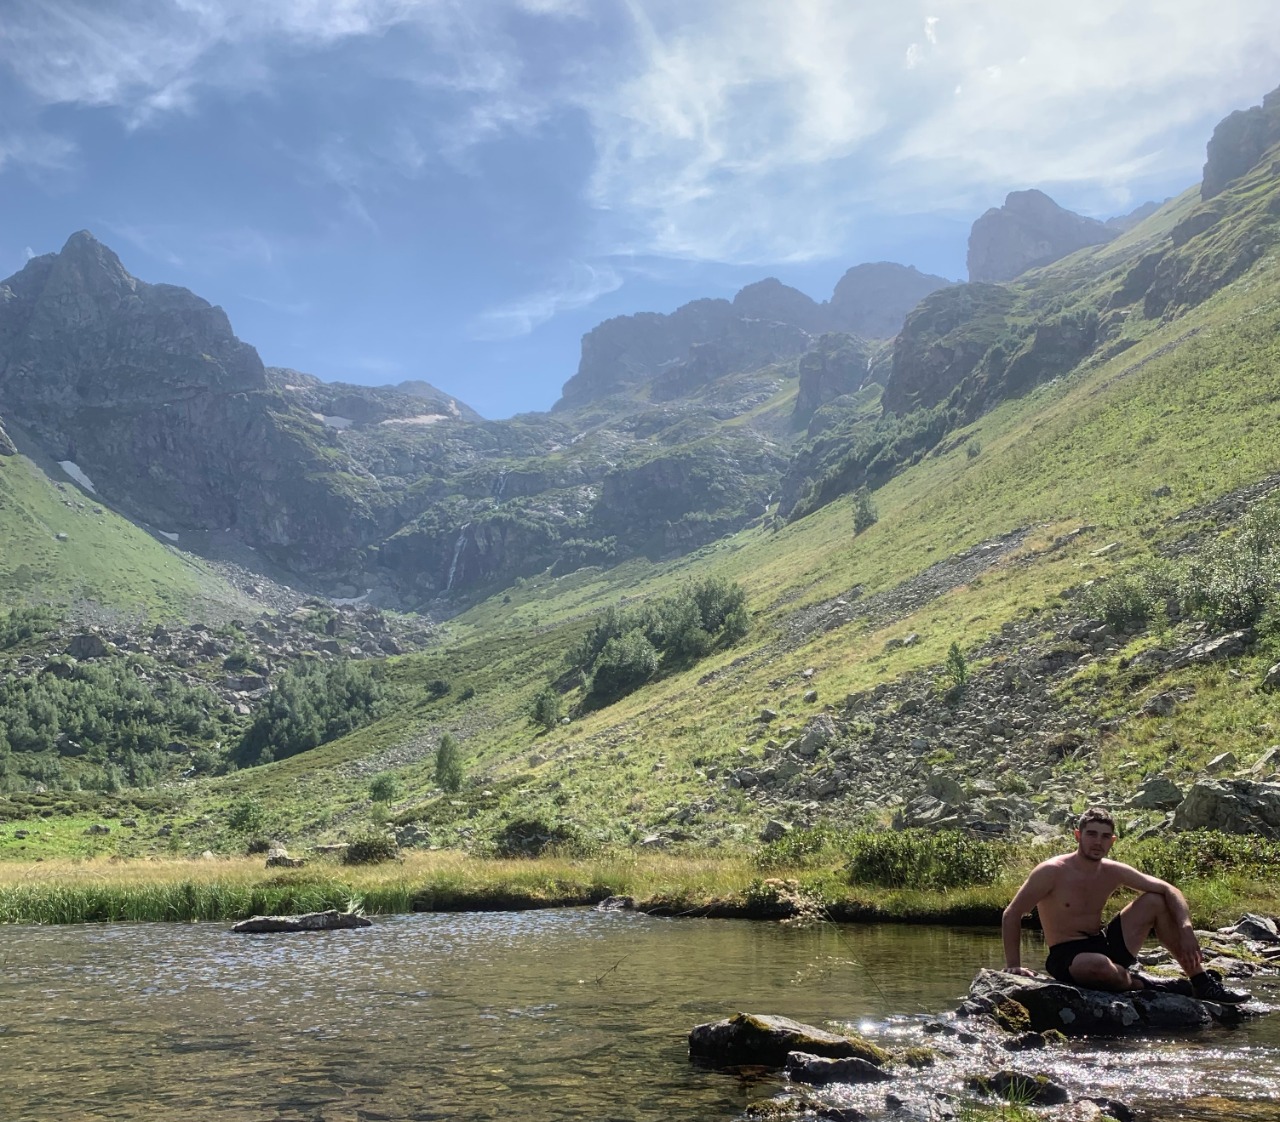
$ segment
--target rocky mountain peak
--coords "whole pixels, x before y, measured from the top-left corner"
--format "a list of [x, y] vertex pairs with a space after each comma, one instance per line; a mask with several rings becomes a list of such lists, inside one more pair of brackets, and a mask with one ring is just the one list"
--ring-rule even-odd
[[737, 293], [732, 302], [734, 312], [742, 317], [775, 321], [795, 326], [810, 332], [820, 332], [824, 325], [824, 308], [804, 293], [771, 277], [746, 286]]
[[1269, 148], [1280, 142], [1280, 87], [1266, 95], [1261, 105], [1231, 113], [1216, 126], [1207, 146], [1207, 160], [1204, 167], [1201, 191], [1201, 200], [1207, 200], [1222, 192], [1229, 183], [1250, 171]]
[[828, 305], [828, 330], [852, 333], [867, 339], [890, 339], [899, 332], [908, 313], [929, 294], [952, 283], [941, 276], [921, 273], [916, 267], [889, 262], [857, 264], [848, 270], [836, 285]]
[[1033, 189], [1009, 193], [1002, 207], [989, 209], [973, 225], [969, 239], [967, 261], [970, 281], [997, 283], [1010, 281], [1029, 269], [1045, 265], [1087, 246], [1105, 243], [1115, 237], [1117, 232], [1103, 223], [1062, 208], [1042, 191]]

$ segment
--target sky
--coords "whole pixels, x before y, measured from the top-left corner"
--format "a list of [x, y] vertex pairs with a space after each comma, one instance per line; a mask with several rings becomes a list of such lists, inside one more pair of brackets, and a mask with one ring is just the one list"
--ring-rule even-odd
[[425, 379], [493, 419], [550, 407], [577, 366], [581, 336], [609, 316], [674, 308], [772, 275], [822, 301], [849, 266], [888, 259], [961, 280], [970, 223], [1011, 190], [1038, 187], [1076, 211], [1105, 219], [1198, 182], [1213, 124], [1280, 85], [1280, 23], [1272, 0], [466, 0], [0, 0], [0, 278], [88, 228], [141, 280], [182, 285], [226, 310], [237, 333], [269, 363], [362, 385]]

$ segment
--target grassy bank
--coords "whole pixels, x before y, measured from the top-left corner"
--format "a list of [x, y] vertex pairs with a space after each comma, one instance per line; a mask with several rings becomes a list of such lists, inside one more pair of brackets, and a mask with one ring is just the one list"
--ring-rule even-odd
[[[586, 859], [487, 860], [444, 851], [409, 854], [404, 860], [368, 867], [316, 862], [297, 870], [266, 870], [259, 859], [121, 861], [104, 859], [0, 865], [0, 922], [54, 924], [111, 921], [232, 921], [256, 914], [293, 914], [330, 908], [360, 908], [372, 916], [423, 911], [507, 910], [593, 904], [611, 895], [631, 896], [641, 909], [661, 914], [777, 919], [799, 915], [843, 921], [993, 924], [1035, 857], [1013, 861], [993, 883], [952, 888], [898, 887], [850, 883], [845, 864], [762, 868], [748, 856], [706, 857], [625, 854]], [[1243, 912], [1280, 913], [1280, 890], [1273, 882], [1232, 872], [1207, 876], [1184, 883], [1198, 926], [1213, 927], [1235, 921]]]

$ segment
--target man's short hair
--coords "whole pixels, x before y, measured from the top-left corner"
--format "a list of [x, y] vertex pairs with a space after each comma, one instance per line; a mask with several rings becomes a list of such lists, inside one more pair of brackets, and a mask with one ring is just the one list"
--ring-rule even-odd
[[1117, 832], [1115, 822], [1110, 812], [1101, 807], [1096, 806], [1086, 809], [1081, 815], [1077, 824], [1077, 829], [1083, 831], [1088, 824], [1096, 822], [1106, 824], [1114, 835]]

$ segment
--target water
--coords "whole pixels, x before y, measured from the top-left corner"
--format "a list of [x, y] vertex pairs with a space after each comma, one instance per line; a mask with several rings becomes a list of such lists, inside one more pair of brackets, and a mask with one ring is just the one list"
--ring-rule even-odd
[[[690, 1026], [743, 1010], [788, 1014], [817, 1024], [837, 1019], [888, 1043], [915, 1043], [926, 1015], [952, 1009], [978, 967], [1000, 964], [999, 938], [994, 932], [895, 927], [784, 928], [778, 925], [561, 911], [405, 916], [379, 919], [371, 930], [300, 935], [234, 936], [221, 924], [0, 929], [0, 1110], [6, 1120], [310, 1120], [314, 1122], [419, 1119], [730, 1119], [783, 1086], [774, 1074], [751, 1081], [689, 1065], [685, 1041]], [[1246, 1112], [1205, 1098], [1216, 1095], [1268, 1106], [1280, 1083], [1280, 1029], [1267, 1017], [1233, 1033], [1221, 1029], [1187, 1041], [1085, 1045], [1025, 1062], [1061, 1074], [1067, 1083], [1131, 1101], [1178, 1102], [1179, 1110], [1159, 1117], [1243, 1118]], [[866, 1107], [882, 1106], [884, 1087], [827, 1095]], [[919, 1082], [958, 1084], [960, 1072], [945, 1065]], [[900, 1078], [891, 1088], [903, 1095], [912, 1082]]]

